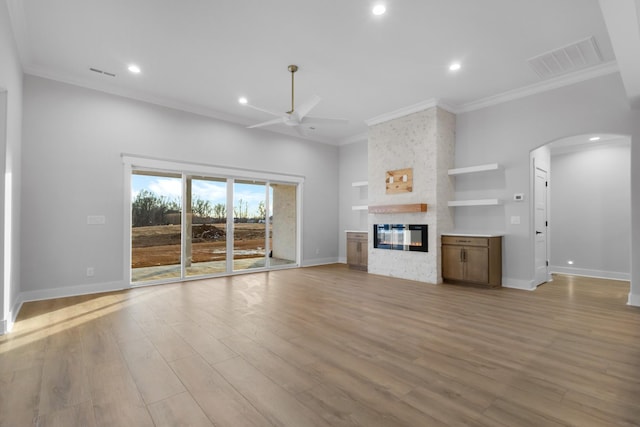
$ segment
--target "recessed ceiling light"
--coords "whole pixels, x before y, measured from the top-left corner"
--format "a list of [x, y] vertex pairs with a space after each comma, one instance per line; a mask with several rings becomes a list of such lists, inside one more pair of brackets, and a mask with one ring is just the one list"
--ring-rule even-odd
[[597, 136], [589, 138], [589, 141], [597, 141], [601, 139], [599, 136]]
[[377, 5], [372, 8], [372, 13], [377, 16], [382, 15], [386, 12], [386, 8], [384, 5], [380, 4]]
[[128, 66], [128, 69], [131, 73], [135, 74], [139, 74], [141, 71], [140, 67], [134, 64], [132, 64]]
[[461, 64], [459, 62], [455, 62], [451, 64], [450, 63], [449, 70], [452, 71], [457, 71], [461, 69]]
[[239, 103], [243, 105], [247, 104], [248, 102], [247, 98], [243, 97], [240, 97], [238, 100]]

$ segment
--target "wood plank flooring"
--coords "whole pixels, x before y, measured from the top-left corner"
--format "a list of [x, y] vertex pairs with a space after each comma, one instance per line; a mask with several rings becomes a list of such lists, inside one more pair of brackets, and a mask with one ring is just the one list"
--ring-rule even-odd
[[24, 304], [13, 332], [0, 338], [0, 426], [295, 426], [640, 426], [640, 308], [626, 306], [629, 283], [562, 276], [532, 292], [504, 289], [480, 289], [451, 285], [432, 285], [366, 274], [336, 265], [251, 274]]

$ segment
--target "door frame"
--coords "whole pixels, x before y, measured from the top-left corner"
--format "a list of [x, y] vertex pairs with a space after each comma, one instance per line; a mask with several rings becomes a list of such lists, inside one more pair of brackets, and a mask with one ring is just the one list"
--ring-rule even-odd
[[[192, 163], [166, 160], [143, 156], [139, 156], [123, 153], [121, 157], [124, 165], [123, 171], [124, 179], [124, 227], [123, 276], [129, 288], [171, 282], [203, 279], [210, 276], [187, 277], [182, 276], [179, 280], [157, 281], [138, 284], [131, 282], [131, 174], [134, 169], [154, 170], [162, 172], [180, 173], [184, 175], [201, 175], [228, 178], [227, 184], [232, 186], [235, 179], [246, 179], [267, 182], [278, 182], [296, 185], [296, 260], [295, 264], [268, 269], [294, 268], [302, 266], [302, 247], [303, 243], [302, 226], [303, 208], [302, 210], [303, 189], [305, 178], [299, 175], [293, 175], [212, 165], [197, 163]], [[268, 270], [264, 269], [228, 271], [220, 275], [244, 274], [251, 272]], [[227, 203], [231, 202], [230, 198], [232, 193], [227, 191]], [[229, 219], [226, 226], [229, 233]], [[229, 249], [229, 239], [227, 239], [227, 249]], [[181, 266], [185, 261], [181, 260]]]
[[546, 218], [545, 233], [546, 271], [546, 280], [542, 281], [537, 277], [536, 254], [536, 225], [535, 221], [536, 217], [536, 194], [535, 190], [536, 178], [536, 170], [539, 169], [546, 172], [546, 182], [551, 183], [550, 152], [548, 144], [546, 144], [530, 152], [530, 188], [531, 200], [529, 205], [530, 211], [530, 228], [529, 235], [532, 236], [531, 241], [531, 262], [533, 275], [531, 285], [533, 289], [542, 284], [553, 280], [549, 267], [550, 253], [550, 243], [551, 237], [549, 232], [550, 228], [548, 227], [551, 209], [548, 185], [545, 192]]

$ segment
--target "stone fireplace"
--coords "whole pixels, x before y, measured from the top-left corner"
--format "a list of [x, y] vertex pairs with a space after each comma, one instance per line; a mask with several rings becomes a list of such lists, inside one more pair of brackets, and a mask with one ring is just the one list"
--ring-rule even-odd
[[[437, 106], [427, 109], [392, 119], [369, 122], [368, 157], [368, 198], [369, 206], [408, 204], [427, 204], [426, 212], [395, 212], [369, 213], [368, 218], [369, 231], [373, 231], [376, 224], [424, 224], [428, 226], [427, 242], [428, 252], [397, 250], [386, 250], [382, 248], [374, 248], [374, 234], [369, 235], [369, 273], [433, 283], [442, 283], [440, 238], [441, 234], [453, 230], [453, 216], [447, 202], [453, 198], [453, 184], [447, 171], [454, 166], [455, 115]], [[393, 170], [413, 169], [412, 187], [410, 191], [390, 194], [386, 191], [387, 173]]]

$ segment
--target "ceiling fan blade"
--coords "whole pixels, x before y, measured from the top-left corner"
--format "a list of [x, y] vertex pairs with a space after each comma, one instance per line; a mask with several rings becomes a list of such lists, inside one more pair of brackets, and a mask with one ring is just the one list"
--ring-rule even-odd
[[249, 129], [267, 126], [276, 124], [280, 124], [283, 123], [283, 119], [284, 118], [280, 117], [279, 118], [273, 119], [263, 122], [253, 125], [246, 127]]
[[319, 125], [347, 125], [350, 121], [346, 119], [332, 118], [323, 118], [319, 117], [307, 116], [302, 119], [301, 123], [308, 125], [318, 124]]
[[304, 118], [321, 100], [320, 96], [314, 95], [308, 100], [296, 109], [293, 114], [296, 114], [299, 119]]
[[255, 110], [263, 112], [274, 116], [281, 117], [282, 117], [284, 113], [276, 112], [265, 109], [249, 104], [244, 104], [244, 106], [251, 108]]

